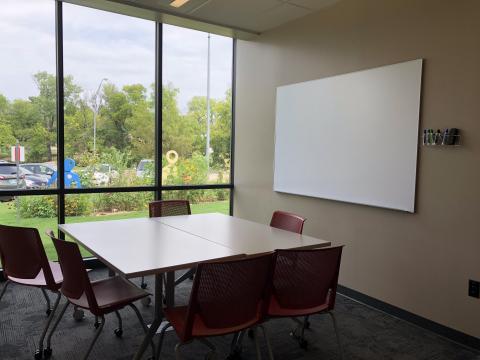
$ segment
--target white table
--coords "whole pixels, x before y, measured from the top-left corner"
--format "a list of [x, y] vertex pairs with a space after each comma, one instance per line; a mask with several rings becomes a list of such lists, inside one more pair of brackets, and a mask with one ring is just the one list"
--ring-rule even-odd
[[188, 269], [201, 262], [240, 257], [271, 252], [276, 249], [313, 248], [329, 246], [330, 242], [273, 228], [268, 226], [220, 214], [201, 214], [197, 215], [106, 221], [59, 225], [60, 230], [71, 237], [104, 263], [122, 276], [129, 278], [150, 275], [155, 275], [155, 318], [134, 359], [140, 359], [159, 327], [163, 317], [163, 278], [165, 273], [167, 278], [165, 295], [167, 306], [174, 306], [174, 270]]

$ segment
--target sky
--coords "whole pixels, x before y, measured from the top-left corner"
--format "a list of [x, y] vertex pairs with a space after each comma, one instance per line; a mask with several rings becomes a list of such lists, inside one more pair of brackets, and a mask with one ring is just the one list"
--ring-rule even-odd
[[[103, 78], [119, 87], [128, 84], [142, 84], [149, 89], [154, 80], [155, 70], [155, 26], [154, 22], [63, 3], [64, 32], [64, 75], [73, 75], [75, 83], [81, 86], [86, 93], [93, 94]], [[0, 93], [11, 100], [20, 98], [24, 99], [37, 94], [32, 75], [39, 71], [55, 72], [55, 24], [54, 20], [55, 4], [54, 0], [1, 0], [0, 23]], [[208, 34], [201, 32], [168, 25], [164, 25], [163, 48], [163, 83], [172, 85], [180, 90], [178, 100], [181, 111], [186, 112], [189, 100], [194, 96], [206, 96], [207, 88], [207, 66]], [[224, 98], [225, 93], [231, 86], [232, 56], [232, 39], [211, 34], [211, 98]]]

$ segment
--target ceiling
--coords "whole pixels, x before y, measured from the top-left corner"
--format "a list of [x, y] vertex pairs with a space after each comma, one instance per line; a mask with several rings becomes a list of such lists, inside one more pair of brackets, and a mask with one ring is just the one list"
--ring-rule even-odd
[[170, 6], [171, 0], [105, 0], [108, 2], [117, 3], [160, 13], [194, 21], [198, 21], [242, 31], [248, 33], [261, 33], [329, 6], [341, 0], [191, 0], [184, 5], [178, 8]]

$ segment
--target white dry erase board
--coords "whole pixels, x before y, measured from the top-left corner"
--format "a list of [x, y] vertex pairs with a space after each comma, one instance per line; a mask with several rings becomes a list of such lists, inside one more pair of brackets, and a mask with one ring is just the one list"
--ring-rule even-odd
[[414, 212], [421, 86], [422, 59], [321, 79], [277, 87], [276, 110], [274, 191], [302, 195]]

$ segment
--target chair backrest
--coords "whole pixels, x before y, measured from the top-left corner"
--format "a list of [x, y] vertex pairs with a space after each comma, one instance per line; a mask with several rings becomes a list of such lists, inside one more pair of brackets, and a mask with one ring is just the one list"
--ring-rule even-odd
[[271, 223], [270, 221], [270, 226], [284, 230], [294, 232], [302, 235], [303, 227], [304, 223], [306, 219], [299, 216], [295, 214], [282, 211], [275, 211], [272, 216]]
[[47, 289], [56, 290], [56, 286], [48, 260], [38, 230], [34, 228], [17, 227], [13, 226], [0, 225], [0, 258], [5, 274], [11, 277], [23, 279], [34, 279], [42, 270], [46, 281]]
[[88, 302], [90, 311], [95, 314], [98, 312], [98, 307], [87, 272], [84, 266], [83, 260], [78, 245], [75, 243], [51, 237], [58, 255], [58, 258], [63, 275], [63, 282], [60, 291], [66, 297], [70, 299], [78, 299], [85, 294]]
[[160, 200], [158, 201], [154, 201], [149, 203], [149, 216], [152, 217], [172, 216], [183, 215], [190, 215], [191, 213], [190, 205], [188, 200]]
[[262, 320], [265, 314], [267, 301], [269, 297], [269, 287], [273, 263], [273, 255], [269, 254], [251, 258], [238, 260], [206, 263], [202, 263], [198, 265], [190, 297], [189, 309], [187, 313], [186, 328], [183, 341], [187, 341], [191, 336], [192, 327], [195, 319], [199, 316], [207, 327], [215, 329], [237, 329], [248, 323], [250, 327]]
[[292, 309], [306, 309], [322, 305], [328, 303], [329, 310], [333, 309], [335, 302], [335, 298], [343, 246], [309, 250], [277, 250], [275, 253], [275, 266], [273, 276], [273, 285], [272, 292], [281, 307]]

